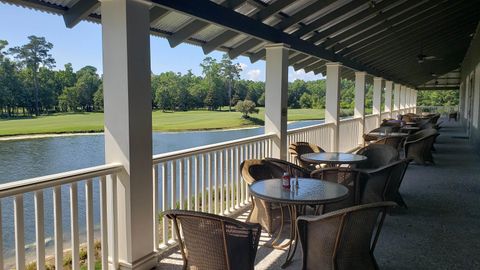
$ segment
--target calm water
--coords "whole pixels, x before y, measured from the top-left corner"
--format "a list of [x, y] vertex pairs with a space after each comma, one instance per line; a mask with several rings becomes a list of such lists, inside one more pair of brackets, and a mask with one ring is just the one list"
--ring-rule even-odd
[[[0, 142], [0, 184], [19, 180], [104, 164], [104, 136], [94, 135], [58, 137], [25, 140]], [[235, 130], [170, 133], [157, 132], [153, 133], [153, 153], [157, 154], [231, 140], [264, 134], [264, 127], [247, 129]], [[13, 255], [14, 245], [13, 202], [11, 198], [2, 199], [2, 232], [5, 258]], [[34, 251], [34, 245], [30, 244], [35, 242], [35, 234], [33, 194], [26, 194], [24, 199], [25, 217], [25, 241], [28, 245], [29, 251]], [[53, 234], [53, 218], [52, 191], [47, 189], [44, 193], [45, 209], [45, 231], [48, 247], [54, 243], [50, 240]], [[70, 228], [69, 190], [66, 185], [62, 188], [63, 214], [63, 220], [66, 244], [70, 238], [69, 232]], [[84, 185], [79, 183], [79, 227], [85, 229], [85, 216]], [[289, 124], [289, 129], [313, 125], [324, 121], [302, 121]], [[99, 224], [99, 212], [94, 211], [94, 223]], [[98, 184], [94, 183], [94, 194], [98, 194]], [[98, 195], [94, 199], [94, 205], [98, 205]], [[99, 207], [94, 207], [97, 211]]]

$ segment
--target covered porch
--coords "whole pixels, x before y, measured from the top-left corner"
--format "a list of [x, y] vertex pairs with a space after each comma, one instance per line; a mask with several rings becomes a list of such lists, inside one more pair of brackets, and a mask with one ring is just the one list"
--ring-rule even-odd
[[[286, 151], [290, 142], [305, 141], [316, 144], [329, 151], [350, 151], [363, 144], [363, 135], [378, 126], [382, 119], [416, 111], [417, 91], [436, 74], [445, 74], [458, 69], [462, 61], [478, 63], [478, 23], [480, 15], [479, 3], [472, 1], [286, 1], [282, 0], [270, 1], [105, 0], [65, 1], [21, 0], [1, 0], [8, 3], [63, 15], [67, 27], [73, 27], [82, 19], [102, 24], [105, 107], [105, 165], [12, 183], [0, 187], [0, 198], [14, 198], [16, 269], [25, 269], [24, 218], [35, 218], [37, 269], [44, 269], [45, 261], [44, 210], [44, 192], [53, 195], [55, 238], [54, 256], [56, 269], [63, 268], [63, 236], [61, 191], [69, 192], [71, 249], [73, 269], [80, 269], [79, 214], [86, 215], [86, 254], [94, 254], [95, 230], [99, 231], [101, 247], [101, 264], [103, 269], [152, 269], [165, 252], [177, 246], [170, 224], [160, 213], [171, 208], [186, 209], [224, 215], [241, 215], [250, 205], [248, 187], [240, 178], [239, 164], [246, 159], [270, 157], [292, 160]], [[264, 59], [266, 63], [265, 116], [265, 135], [152, 156], [150, 68], [150, 35], [167, 38], [172, 48], [183, 42], [201, 46], [205, 54], [215, 50], [226, 51], [232, 59], [240, 55], [248, 56], [252, 62]], [[439, 263], [431, 246], [440, 243], [419, 233], [430, 226], [439, 226], [436, 219], [425, 218], [442, 212], [447, 219], [454, 203], [434, 208], [454, 198], [451, 190], [445, 191], [444, 186], [455, 181], [446, 178], [452, 170], [458, 169], [455, 152], [445, 153], [461, 144], [470, 155], [472, 164], [477, 160], [466, 141], [456, 141], [446, 134], [462, 131], [460, 126], [449, 126], [438, 145], [438, 165], [434, 167], [413, 167], [408, 171], [403, 191], [411, 210], [388, 217], [378, 249], [378, 260], [383, 269], [413, 268], [404, 261], [415, 262], [420, 251], [432, 251], [416, 267]], [[288, 66], [326, 76], [326, 115], [324, 124], [287, 131]], [[355, 109], [353, 118], [340, 119], [340, 82], [343, 77], [355, 81]], [[260, 248], [258, 269], [276, 269], [281, 252]], [[23, 195], [33, 192], [35, 203], [35, 217], [25, 217], [23, 206]], [[373, 85], [372, 115], [366, 115], [365, 97], [367, 85]], [[472, 106], [465, 110], [466, 94], [462, 95], [461, 113], [467, 119], [474, 116]], [[79, 196], [85, 197], [86, 213], [78, 213]], [[448, 89], [462, 88], [464, 75]], [[99, 227], [95, 227], [93, 216], [94, 211], [100, 212]], [[443, 60], [434, 64], [425, 59], [434, 55]], [[160, 262], [167, 268], [173, 264], [170, 257]], [[94, 269], [93, 256], [88, 256], [88, 269]], [[79, 194], [78, 185], [85, 185], [85, 194]], [[461, 237], [461, 232], [454, 231], [451, 236]], [[447, 231], [453, 227], [440, 227]]]
[[[402, 208], [394, 209], [386, 219], [375, 253], [380, 269], [477, 269], [480, 265], [480, 260], [477, 255], [479, 247], [475, 240], [480, 236], [480, 224], [478, 204], [478, 194], [480, 169], [477, 165], [480, 161], [480, 157], [474, 147], [464, 137], [466, 133], [458, 122], [448, 122], [446, 118], [441, 133], [436, 143], [435, 166], [427, 166], [411, 165], [407, 171], [402, 186], [400, 190], [409, 208]], [[267, 245], [273, 240], [264, 232], [261, 237], [255, 265], [255, 269], [280, 269], [286, 255], [287, 251], [273, 249]], [[158, 269], [182, 269], [183, 262], [179, 250], [174, 250], [161, 257]], [[293, 262], [287, 269], [301, 269], [302, 263], [302, 251], [298, 250]], [[236, 218], [243, 221], [247, 217], [247, 212]]]

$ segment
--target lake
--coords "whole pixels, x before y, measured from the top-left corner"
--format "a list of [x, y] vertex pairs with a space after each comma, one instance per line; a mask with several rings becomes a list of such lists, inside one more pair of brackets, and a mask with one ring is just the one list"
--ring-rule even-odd
[[[6, 141], [0, 142], [0, 184], [25, 179], [94, 166], [104, 164], [104, 139], [103, 134], [92, 134], [88, 135], [41, 138], [13, 141]], [[259, 135], [264, 133], [263, 127], [245, 129], [187, 132], [153, 132], [153, 153], [158, 154], [210, 144], [237, 139]], [[2, 229], [4, 253], [5, 258], [13, 257], [14, 251], [13, 198], [2, 199]], [[27, 243], [27, 252], [34, 253], [35, 232], [33, 194], [25, 194], [24, 204], [25, 216], [25, 243]], [[44, 193], [45, 209], [45, 235], [48, 247], [52, 247], [53, 222], [52, 191], [47, 189]], [[68, 186], [63, 186], [62, 191], [62, 200], [63, 220], [65, 236], [65, 248], [68, 248], [70, 224], [69, 193]], [[79, 228], [85, 228], [85, 214], [84, 185], [79, 184]], [[292, 129], [322, 123], [323, 119], [313, 121], [302, 121], [290, 123], [287, 128]], [[99, 225], [99, 211], [94, 211], [94, 223]], [[98, 184], [94, 181], [94, 195], [98, 193]], [[94, 205], [98, 205], [98, 195], [94, 199]], [[84, 242], [84, 237], [80, 238]]]

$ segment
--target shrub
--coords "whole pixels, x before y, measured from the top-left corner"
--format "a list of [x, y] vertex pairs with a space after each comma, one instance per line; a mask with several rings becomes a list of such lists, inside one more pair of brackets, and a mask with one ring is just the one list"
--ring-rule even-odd
[[235, 108], [237, 112], [241, 112], [243, 118], [247, 119], [249, 118], [249, 114], [256, 113], [260, 112], [259, 111], [256, 107], [256, 105], [253, 101], [249, 100], [245, 100], [243, 101], [238, 101], [235, 107]]

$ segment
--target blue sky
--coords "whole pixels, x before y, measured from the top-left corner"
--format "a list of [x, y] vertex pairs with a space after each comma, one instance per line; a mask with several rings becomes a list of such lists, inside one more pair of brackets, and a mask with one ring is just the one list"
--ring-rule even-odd
[[[72, 63], [74, 70], [77, 70], [84, 66], [89, 65], [95, 66], [101, 74], [102, 70], [101, 31], [100, 25], [88, 22], [82, 22], [72, 29], [66, 28], [62, 17], [37, 11], [0, 3], [0, 38], [9, 41], [9, 47], [22, 45], [27, 43], [27, 37], [31, 35], [42, 36], [55, 45], [51, 52], [56, 61], [56, 68], [62, 68], [67, 63]], [[166, 39], [151, 36], [151, 63], [152, 71], [156, 74], [167, 71], [186, 73], [190, 68], [196, 75], [201, 75], [201, 69], [199, 65], [205, 57], [200, 47], [184, 44], [171, 49]], [[242, 66], [241, 78], [265, 81], [265, 61], [259, 61], [252, 65], [247, 57], [240, 57], [234, 60]], [[311, 73], [306, 73], [302, 70], [296, 72], [290, 67], [289, 74], [289, 82], [296, 79], [313, 80], [321, 78]], [[213, 52], [207, 55], [221, 60], [222, 52]]]

